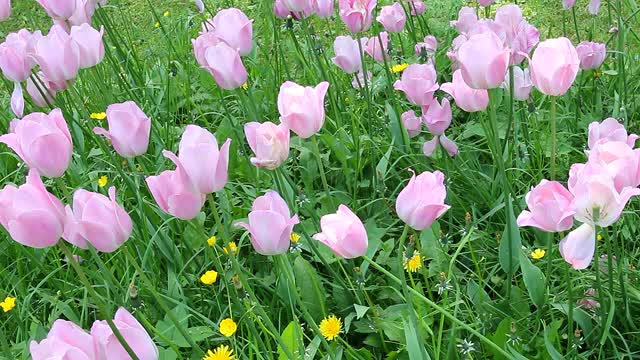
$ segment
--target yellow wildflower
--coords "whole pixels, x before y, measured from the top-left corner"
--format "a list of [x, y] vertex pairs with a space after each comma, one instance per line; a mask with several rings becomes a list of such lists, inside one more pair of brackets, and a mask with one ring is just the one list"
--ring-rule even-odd
[[530, 256], [532, 257], [530, 258], [537, 259], [535, 260], [541, 259], [545, 256], [546, 252], [544, 249], [542, 249], [538, 248], [531, 252]]
[[16, 298], [10, 297], [6, 297], [3, 302], [0, 302], [0, 306], [5, 313], [11, 310], [15, 307], [16, 302]]
[[598, 234], [597, 236], [597, 240], [600, 241], [604, 240], [603, 239], [602, 235]]
[[290, 236], [290, 241], [293, 243], [298, 243], [300, 239], [300, 235], [294, 232], [292, 232]]
[[211, 247], [215, 246], [217, 240], [216, 236], [212, 236], [208, 239], [207, 240], [207, 244]]
[[236, 358], [233, 354], [233, 350], [231, 349], [226, 345], [220, 345], [214, 350], [213, 351], [209, 350], [203, 359], [204, 360], [233, 360]]
[[227, 337], [231, 336], [235, 333], [237, 329], [237, 325], [234, 320], [230, 318], [225, 318], [227, 319], [222, 320], [219, 325], [219, 332], [223, 335]]
[[90, 114], [90, 118], [97, 120], [104, 120], [106, 117], [106, 113], [104, 112], [100, 112], [98, 113], [92, 113]]
[[168, 10], [164, 12], [163, 15], [164, 17], [168, 17], [170, 14], [170, 13]]
[[235, 242], [229, 242], [228, 247], [223, 248], [223, 252], [224, 250], [225, 254], [228, 254], [229, 248], [235, 255], [237, 252], [237, 246]]
[[330, 315], [322, 320], [319, 326], [320, 331], [323, 337], [330, 341], [337, 337], [342, 331], [342, 324], [341, 320], [334, 315]]
[[242, 88], [245, 90], [249, 89], [248, 88], [248, 86], [247, 82], [246, 82], [242, 84]]
[[98, 180], [97, 182], [99, 187], [101, 188], [107, 185], [108, 181], [108, 180], [107, 176], [101, 176]]
[[210, 285], [216, 282], [218, 275], [219, 274], [215, 271], [211, 270], [203, 274], [200, 279], [202, 283], [206, 285]]
[[393, 65], [391, 69], [393, 73], [399, 73], [405, 70], [408, 66], [407, 62], [402, 64]]
[[421, 255], [420, 255], [418, 251], [414, 251], [414, 253], [412, 257], [408, 259], [405, 260], [404, 265], [404, 269], [410, 272], [414, 273], [421, 269], [423, 265], [423, 259]]
[[157, 22], [154, 24], [155, 28], [159, 28], [160, 27], [160, 23], [158, 22]]

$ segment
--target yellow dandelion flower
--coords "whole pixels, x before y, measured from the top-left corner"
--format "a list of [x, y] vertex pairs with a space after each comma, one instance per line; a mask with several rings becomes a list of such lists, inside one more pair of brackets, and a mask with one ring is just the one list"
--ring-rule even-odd
[[544, 249], [542, 249], [538, 248], [531, 252], [530, 256], [532, 257], [530, 258], [537, 259], [535, 260], [541, 259], [545, 256], [546, 252]]
[[293, 243], [298, 243], [300, 239], [300, 235], [294, 232], [292, 232], [290, 236], [290, 241]]
[[168, 17], [170, 14], [170, 13], [168, 10], [164, 12], [163, 15], [164, 17]]
[[602, 235], [598, 234], [597, 236], [597, 240], [600, 241], [604, 240], [603, 239]]
[[391, 69], [393, 73], [399, 73], [405, 70], [408, 66], [407, 62], [402, 64], [393, 65]]
[[249, 89], [248, 88], [248, 86], [247, 82], [246, 82], [242, 84], [242, 88], [245, 90]]
[[227, 319], [222, 320], [219, 325], [219, 332], [223, 335], [227, 337], [231, 337], [236, 331], [237, 329], [237, 325], [234, 320], [230, 318], [225, 318]]
[[220, 345], [214, 350], [209, 350], [203, 359], [204, 360], [233, 360], [235, 359], [235, 355], [233, 355], [233, 350], [231, 349], [226, 345]]
[[334, 315], [330, 315], [322, 320], [319, 326], [320, 331], [323, 337], [330, 341], [336, 338], [342, 331], [342, 324], [341, 320]]
[[100, 188], [101, 188], [107, 185], [108, 181], [108, 180], [107, 176], [102, 176], [98, 179], [97, 183]]
[[154, 25], [155, 28], [159, 28], [160, 27], [160, 23], [158, 22], [157, 21]]
[[104, 120], [106, 117], [106, 113], [104, 112], [100, 112], [98, 113], [92, 113], [90, 114], [90, 118], [97, 120]]
[[207, 244], [211, 247], [215, 246], [217, 240], [216, 236], [212, 236], [208, 239], [207, 240]]
[[0, 302], [0, 306], [5, 313], [11, 310], [15, 307], [16, 302], [16, 298], [10, 297], [6, 297], [3, 302]]
[[404, 265], [404, 269], [410, 272], [414, 273], [421, 269], [423, 265], [423, 259], [419, 252], [415, 251], [412, 257], [408, 259], [405, 260]]
[[224, 253], [227, 254], [228, 254], [229, 248], [235, 255], [237, 252], [237, 246], [235, 242], [229, 242], [228, 247], [223, 248]]
[[219, 274], [215, 271], [211, 270], [203, 274], [200, 279], [202, 283], [206, 285], [210, 285], [216, 282], [218, 275]]

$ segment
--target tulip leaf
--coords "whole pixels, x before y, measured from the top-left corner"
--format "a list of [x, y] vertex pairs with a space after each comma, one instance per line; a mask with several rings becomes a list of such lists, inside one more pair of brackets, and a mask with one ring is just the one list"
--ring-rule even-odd
[[499, 244], [499, 262], [502, 269], [508, 274], [513, 275], [519, 266], [519, 256], [518, 254], [521, 250], [521, 239], [519, 230], [513, 210], [511, 197], [508, 197], [506, 212], [507, 213], [506, 220], [506, 226]]
[[408, 135], [401, 122], [399, 117], [396, 112], [394, 108], [387, 102], [385, 104], [385, 108], [390, 120], [391, 129], [392, 137], [392, 142], [401, 153], [405, 153], [409, 147]]
[[424, 360], [428, 358], [428, 356], [425, 351], [424, 346], [422, 346], [420, 340], [418, 336], [419, 334], [418, 330], [413, 327], [412, 321], [405, 320], [403, 319], [404, 330], [406, 342], [407, 351], [410, 360]]
[[528, 291], [531, 300], [538, 308], [544, 305], [546, 288], [545, 285], [545, 277], [541, 270], [530, 261], [526, 255], [521, 251], [519, 251], [520, 257], [520, 265], [525, 285]]
[[296, 283], [300, 290], [300, 294], [302, 299], [302, 306], [305, 306], [309, 313], [317, 320], [321, 319], [325, 314], [325, 300], [326, 292], [315, 269], [308, 261], [301, 257], [297, 257], [293, 266]]

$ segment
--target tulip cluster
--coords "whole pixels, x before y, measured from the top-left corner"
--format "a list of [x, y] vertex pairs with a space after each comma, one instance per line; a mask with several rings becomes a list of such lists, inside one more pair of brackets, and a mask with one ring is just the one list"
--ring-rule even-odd
[[334, 0], [275, 0], [273, 8], [276, 17], [281, 18], [286, 18], [290, 16], [296, 19], [302, 19], [314, 15], [316, 15], [322, 18], [328, 18], [332, 16], [334, 12]]
[[[71, 321], [58, 319], [53, 324], [45, 339], [38, 342], [32, 340], [29, 350], [33, 360], [58, 359], [129, 359], [130, 357], [105, 320], [95, 321], [89, 334]], [[157, 360], [159, 356], [159, 350], [145, 329], [131, 313], [121, 307], [117, 311], [113, 320], [114, 324], [126, 342], [140, 360]]]

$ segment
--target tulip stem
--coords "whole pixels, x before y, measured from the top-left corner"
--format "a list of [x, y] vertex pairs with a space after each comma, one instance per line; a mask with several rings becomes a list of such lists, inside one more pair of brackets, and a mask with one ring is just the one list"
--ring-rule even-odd
[[322, 157], [321, 156], [319, 147], [316, 135], [312, 136], [312, 141], [314, 149], [313, 149], [317, 158], [320, 175], [323, 186], [326, 193], [327, 199], [333, 207], [333, 202], [331, 196], [328, 184], [326, 178], [325, 170]]
[[59, 241], [59, 246], [65, 256], [77, 274], [80, 280], [93, 298], [110, 328], [120, 344], [121, 344], [129, 356], [134, 360], [140, 360], [115, 325], [111, 317], [110, 313], [107, 309], [105, 304], [95, 291], [75, 258], [69, 249], [63, 241]]
[[550, 176], [551, 180], [555, 180], [556, 172], [556, 163], [557, 141], [557, 120], [556, 101], [556, 97], [552, 96], [550, 100], [551, 102], [550, 108], [551, 142], [551, 165]]
[[567, 348], [567, 354], [573, 351], [573, 340], [574, 334], [573, 325], [573, 310], [574, 306], [573, 301], [573, 287], [571, 273], [571, 267], [566, 265], [566, 281], [568, 289], [568, 310], [567, 314], [568, 318]]
[[574, 24], [575, 29], [576, 33], [577, 42], [579, 43], [581, 42], [579, 32], [577, 18], [575, 8], [575, 6], [573, 6], [572, 9], [572, 13]]

